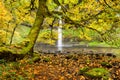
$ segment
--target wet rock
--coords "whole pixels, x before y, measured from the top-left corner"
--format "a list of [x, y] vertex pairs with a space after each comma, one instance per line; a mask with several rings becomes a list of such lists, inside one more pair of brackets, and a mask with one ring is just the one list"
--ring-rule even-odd
[[107, 53], [106, 56], [116, 58], [116, 55], [113, 53]]
[[111, 57], [113, 56], [113, 53], [107, 53], [106, 56]]
[[67, 55], [65, 55], [67, 56], [64, 58], [69, 59], [73, 58], [73, 55], [71, 54]]
[[100, 55], [99, 54], [95, 54], [95, 57], [100, 57]]
[[101, 59], [102, 58], [100, 54], [93, 54], [95, 55], [95, 59]]
[[101, 65], [108, 68], [112, 68], [112, 65], [110, 63], [106, 62], [101, 62]]
[[113, 62], [112, 65], [115, 66], [119, 66], [119, 62]]
[[118, 64], [116, 63], [112, 63], [113, 66], [116, 66]]
[[55, 53], [62, 53], [62, 51], [55, 51]]
[[116, 55], [113, 55], [113, 58], [116, 58]]

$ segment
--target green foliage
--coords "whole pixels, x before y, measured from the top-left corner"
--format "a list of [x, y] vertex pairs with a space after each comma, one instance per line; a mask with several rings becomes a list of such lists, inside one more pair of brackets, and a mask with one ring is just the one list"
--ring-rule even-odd
[[[68, 37], [69, 38], [77, 38], [78, 41], [82, 40], [93, 41], [102, 41], [107, 43], [111, 45], [120, 46], [120, 38], [119, 34], [120, 30], [119, 31], [120, 19], [120, 7], [119, 9], [120, 4], [119, 1], [115, 0], [114, 1], [108, 0], [102, 0], [98, 1], [92, 0], [94, 1], [88, 0], [58, 0], [59, 3], [58, 3], [54, 0], [47, 0], [46, 5], [46, 6], [48, 10], [52, 15], [46, 17], [44, 23], [44, 29], [45, 29], [51, 26], [49, 25], [58, 26], [58, 19], [61, 15], [64, 23], [65, 22], [63, 25], [67, 32], [64, 32], [64, 38]], [[8, 42], [12, 32], [15, 25], [16, 24], [27, 23], [31, 25], [33, 25], [35, 18], [36, 14], [36, 10], [38, 7], [38, 2], [39, 1], [35, 0], [34, 5], [31, 5], [30, 0], [15, 0], [17, 1], [9, 0], [3, 0], [4, 2], [0, 1], [0, 8], [1, 6], [0, 13], [0, 37], [0, 42], [1, 44], [7, 42]], [[52, 32], [55, 34], [49, 35], [51, 34], [50, 31], [44, 31], [46, 32], [41, 32], [39, 37], [38, 40], [40, 42], [54, 44], [57, 39], [57, 34], [56, 32]], [[17, 42], [22, 40], [21, 35], [22, 33], [15, 32], [15, 35], [14, 42]], [[57, 10], [58, 6], [58, 5], [62, 7], [61, 11], [60, 9], [61, 14], [57, 14], [60, 12], [55, 13], [51, 13]], [[68, 32], [71, 30], [67, 30], [72, 26], [74, 33], [75, 34], [71, 35], [73, 32]], [[57, 18], [53, 24], [53, 22], [54, 20], [52, 19]], [[31, 10], [32, 6], [34, 6], [33, 9], [32, 8]], [[77, 3], [80, 2], [79, 4]]]
[[[117, 29], [117, 26], [119, 22], [120, 21], [118, 16], [117, 18], [116, 15], [117, 14], [119, 14], [113, 11], [109, 8], [107, 8], [104, 6], [94, 1], [93, 1], [85, 0], [87, 1], [82, 1], [80, 5], [79, 6], [75, 6], [72, 8], [68, 9], [69, 11], [68, 13], [67, 11], [67, 16], [72, 20], [78, 24], [77, 22], [81, 23], [83, 27], [82, 26], [83, 30], [83, 32], [82, 30], [80, 34], [79, 34], [81, 39], [86, 40], [84, 39], [89, 40], [96, 40], [94, 39], [98, 37], [98, 35], [95, 34], [99, 34], [102, 36], [99, 36], [100, 41], [101, 40], [104, 41], [104, 38], [103, 37], [101, 34], [105, 34], [109, 32], [109, 31], [113, 31], [112, 33], [114, 32], [112, 28], [114, 27], [114, 29]], [[118, 47], [119, 41], [118, 38], [117, 40], [116, 41], [114, 40], [112, 43], [114, 42], [115, 43], [118, 43], [115, 45], [117, 45]], [[111, 36], [110, 38], [112, 39], [116, 39], [116, 38], [115, 38]], [[118, 7], [119, 4], [118, 4], [115, 6], [113, 7]], [[115, 22], [114, 24], [114, 20], [117, 20], [118, 22]], [[111, 42], [111, 40], [105, 40], [106, 41]], [[103, 3], [104, 5], [104, 1], [100, 1]], [[109, 3], [109, 0], [106, 1]], [[114, 3], [116, 2], [112, 2], [110, 3]], [[93, 33], [91, 36], [91, 32]], [[80, 25], [79, 27], [81, 27]], [[73, 24], [74, 26], [74, 23]], [[118, 40], [118, 41], [118, 42], [117, 41]]]
[[[11, 80], [24, 80], [29, 79], [29, 75], [32, 79], [33, 78], [33, 74], [28, 74], [28, 71], [23, 70], [23, 68], [26, 64], [26, 61], [24, 61], [24, 65], [22, 61], [23, 61], [23, 60], [15, 62], [6, 62], [6, 64], [1, 66], [0, 67], [0, 79]], [[19, 70], [20, 72], [21, 73], [18, 72]], [[21, 68], [22, 68], [22, 69], [21, 70]]]
[[[29, 12], [30, 8], [29, 5], [30, 7], [30, 0], [21, 0], [17, 1], [19, 0], [12, 2], [11, 0], [7, 0], [6, 2], [5, 0], [5, 6], [9, 9], [7, 10], [11, 11], [12, 17], [16, 20], [12, 21], [15, 22], [17, 24], [19, 24], [23, 22], [23, 21], [26, 22], [30, 22], [28, 23], [33, 24], [34, 21], [35, 13], [31, 12], [32, 13]], [[14, 23], [12, 23], [12, 24], [13, 24]]]
[[5, 64], [6, 60], [4, 59], [0, 59], [0, 64]]
[[54, 31], [53, 30], [52, 34], [50, 30], [45, 30], [47, 31], [41, 31], [40, 33], [37, 41], [40, 42], [46, 43], [54, 45], [57, 39], [57, 33]]
[[80, 41], [80, 39], [78, 35], [79, 35], [81, 30], [79, 29], [75, 30], [77, 29], [64, 29], [63, 32], [63, 37], [64, 39], [68, 39], [72, 42], [73, 41]]
[[[9, 11], [7, 11], [7, 10], [1, 0], [0, 2], [0, 8], [1, 6], [0, 11], [0, 30], [2, 28], [6, 28], [3, 26], [7, 26], [6, 25], [9, 20], [11, 20], [12, 17]], [[9, 15], [8, 16], [8, 14], [9, 14]]]
[[53, 0], [48, 0], [46, 4], [47, 4], [49, 11], [54, 11], [57, 6], [54, 2]]
[[[10, 12], [7, 14], [11, 14], [8, 16], [11, 16], [11, 19], [7, 18], [7, 16], [4, 17], [4, 18], [9, 20], [9, 22], [4, 21], [7, 23], [7, 27], [5, 28], [8, 30], [5, 30], [9, 33], [7, 33], [8, 37], [7, 35], [8, 40], [10, 39], [11, 35], [11, 33], [12, 33], [14, 28], [15, 28], [16, 25], [18, 25], [18, 26], [23, 23], [28, 23], [29, 25], [33, 25], [35, 18], [36, 13], [32, 11], [30, 13], [30, 0], [18, 0], [14, 1], [10, 0], [5, 0], [4, 3], [4, 7], [6, 7], [8, 12]], [[20, 36], [24, 33], [21, 34], [16, 31], [15, 32], [13, 38], [13, 43], [17, 43], [21, 42], [22, 37]], [[6, 27], [4, 26], [3, 26], [4, 28]], [[17, 35], [17, 39], [16, 37]], [[8, 42], [10, 41], [8, 41], [6, 41]]]
[[1, 45], [7, 41], [6, 38], [6, 32], [4, 30], [0, 30], [0, 45]]
[[[13, 39], [12, 43], [14, 44], [22, 42], [27, 36], [30, 30], [30, 28], [25, 26], [18, 25], [18, 27], [16, 29]], [[23, 33], [24, 33], [24, 34], [23, 35]]]
[[111, 45], [110, 45], [104, 42], [100, 42], [98, 39], [97, 41], [93, 41], [88, 43], [89, 46], [93, 46], [96, 47], [94, 46], [105, 47], [116, 47]]
[[[5, 44], [6, 42], [8, 42], [8, 39], [7, 39], [8, 35], [6, 35], [10, 33], [11, 30], [11, 27], [10, 28], [8, 24], [9, 24], [9, 21], [11, 20], [12, 17], [9, 11], [5, 8], [4, 4], [2, 3], [2, 1], [0, 1], [0, 6], [1, 8], [0, 8], [0, 45], [2, 45], [4, 43]], [[8, 14], [9, 14], [9, 15]], [[9, 29], [8, 28], [9, 28]], [[10, 36], [10, 35], [9, 36]]]
[[[80, 28], [75, 29], [69, 28], [71, 29], [67, 29], [63, 30], [63, 38], [66, 39], [70, 39], [71, 43], [72, 41], [74, 42], [78, 41], [76, 42], [83, 41], [91, 41], [93, 36], [91, 33], [92, 33], [90, 30], [86, 29], [85, 28], [83, 33], [83, 30]], [[96, 37], [97, 37], [97, 36], [96, 35]], [[94, 37], [94, 39], [95, 39], [95, 38]]]

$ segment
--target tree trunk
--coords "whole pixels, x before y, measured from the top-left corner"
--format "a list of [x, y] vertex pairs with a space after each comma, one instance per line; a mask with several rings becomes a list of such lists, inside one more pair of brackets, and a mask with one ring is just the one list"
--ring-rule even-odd
[[40, 29], [42, 29], [42, 25], [45, 17], [47, 13], [46, 2], [46, 0], [39, 0], [39, 5], [38, 3], [39, 6], [37, 10], [35, 21], [32, 28], [31, 29], [29, 34], [25, 40], [26, 41], [24, 41], [18, 45], [14, 45], [8, 46], [0, 47], [0, 56], [3, 55], [7, 55], [4, 53], [13, 54], [19, 54], [17, 55], [22, 54], [23, 54], [23, 55], [28, 53], [31, 54], [33, 53], [33, 48], [39, 34]]

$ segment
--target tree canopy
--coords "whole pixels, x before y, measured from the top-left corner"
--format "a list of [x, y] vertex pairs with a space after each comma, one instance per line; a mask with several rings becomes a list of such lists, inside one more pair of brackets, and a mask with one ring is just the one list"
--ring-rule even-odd
[[[1, 29], [5, 28], [5, 26], [6, 24], [13, 28], [10, 34], [14, 34], [12, 31], [15, 31], [16, 27], [17, 26], [23, 24], [21, 25], [26, 25], [30, 27], [31, 27], [31, 29], [28, 35], [25, 39], [21, 44], [24, 44], [24, 46], [21, 50], [20, 53], [26, 53], [30, 51], [34, 52], [33, 51], [33, 47], [36, 41], [40, 30], [41, 30], [47, 26], [48, 27], [52, 27], [57, 26], [57, 19], [58, 21], [61, 16], [64, 23], [62, 28], [69, 29], [67, 28], [76, 29], [76, 31], [79, 27], [80, 31], [79, 34], [79, 38], [87, 40], [94, 40], [94, 35], [96, 35], [97, 33], [98, 38], [101, 38], [101, 41], [104, 41], [110, 44], [117, 45], [115, 46], [120, 46], [120, 37], [119, 39], [120, 32], [119, 34], [120, 28], [119, 29], [120, 19], [120, 4], [118, 0], [74, 0], [70, 1], [72, 0], [2, 0], [0, 3], [1, 8], [0, 11], [3, 13], [0, 13], [0, 20], [4, 23], [0, 23], [0, 27], [2, 27]], [[61, 7], [61, 10], [58, 10], [59, 6]], [[8, 28], [7, 27], [8, 30], [7, 31], [10, 29]]]

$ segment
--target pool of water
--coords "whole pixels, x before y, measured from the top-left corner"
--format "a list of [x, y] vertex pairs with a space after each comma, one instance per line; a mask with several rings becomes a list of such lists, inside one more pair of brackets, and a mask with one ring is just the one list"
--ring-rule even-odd
[[43, 53], [66, 53], [64, 54], [71, 53], [104, 53], [105, 54], [110, 53], [120, 56], [120, 49], [118, 48], [107, 47], [103, 47], [95, 46], [97, 47], [92, 47], [85, 45], [71, 44], [67, 44], [62, 46], [62, 51], [59, 51], [57, 46], [53, 45], [43, 44], [36, 44], [34, 48], [35, 53], [36, 52]]

